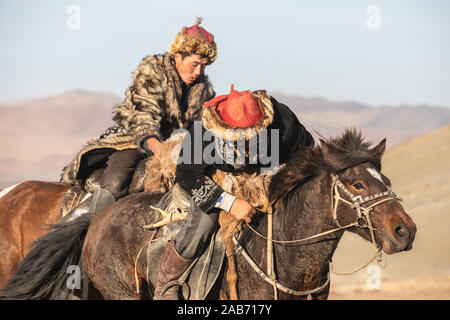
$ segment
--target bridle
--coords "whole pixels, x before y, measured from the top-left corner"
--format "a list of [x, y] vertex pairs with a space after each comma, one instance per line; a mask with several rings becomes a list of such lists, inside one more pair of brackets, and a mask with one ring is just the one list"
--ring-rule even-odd
[[[298, 291], [287, 287], [281, 284], [276, 278], [274, 267], [273, 244], [289, 244], [301, 242], [324, 236], [335, 232], [353, 227], [357, 227], [369, 230], [372, 243], [376, 251], [375, 255], [367, 262], [362, 266], [350, 272], [342, 273], [332, 272], [338, 275], [350, 275], [368, 266], [377, 256], [379, 263], [382, 259], [381, 254], [381, 249], [377, 243], [374, 232], [378, 230], [373, 228], [370, 213], [374, 208], [382, 203], [393, 200], [401, 201], [388, 185], [386, 191], [364, 197], [360, 195], [354, 195], [340, 180], [338, 175], [331, 173], [331, 207], [334, 219], [338, 227], [303, 239], [283, 241], [273, 239], [272, 224], [273, 226], [273, 216], [271, 207], [267, 213], [268, 221], [267, 236], [263, 235], [254, 229], [247, 223], [248, 228], [259, 236], [267, 240], [267, 274], [261, 269], [244, 249], [235, 236], [232, 238], [236, 248], [236, 254], [241, 254], [255, 271], [266, 281], [273, 285], [275, 299], [278, 299], [278, 289], [289, 294], [301, 296], [308, 296], [308, 299], [312, 298], [312, 294], [320, 292], [327, 287], [330, 281], [330, 271], [328, 272], [327, 281], [322, 285], [312, 290]], [[357, 213], [356, 221], [342, 227], [337, 216], [337, 209], [340, 201], [351, 206]], [[339, 190], [345, 193], [351, 199], [349, 201], [343, 198], [339, 192]], [[379, 200], [369, 205], [367, 203], [375, 200]], [[332, 269], [332, 262], [329, 261], [331, 271]]]
[[[340, 200], [350, 206], [357, 211], [356, 226], [365, 229], [369, 229], [372, 243], [377, 250], [380, 250], [377, 245], [374, 233], [377, 230], [373, 228], [370, 213], [374, 208], [382, 203], [393, 200], [401, 201], [401, 199], [392, 191], [390, 186], [387, 186], [387, 191], [382, 192], [364, 197], [360, 195], [354, 195], [340, 180], [338, 175], [331, 174], [332, 181], [331, 192], [331, 204], [333, 212], [333, 217], [337, 225], [341, 227], [340, 223], [337, 216], [337, 210]], [[341, 190], [350, 197], [351, 201], [345, 199], [340, 195], [339, 190]], [[366, 203], [380, 199], [370, 205], [364, 206]]]

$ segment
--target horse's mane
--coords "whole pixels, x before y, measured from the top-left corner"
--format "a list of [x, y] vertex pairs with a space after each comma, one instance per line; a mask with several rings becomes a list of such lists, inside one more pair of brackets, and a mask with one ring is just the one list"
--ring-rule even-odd
[[381, 158], [385, 148], [385, 139], [378, 145], [370, 150], [370, 143], [363, 140], [360, 132], [353, 128], [345, 130], [342, 136], [326, 140], [321, 139], [321, 144], [293, 154], [291, 158], [281, 170], [273, 176], [269, 189], [270, 202], [278, 206], [285, 206], [290, 195], [297, 187], [318, 176], [322, 171], [337, 173], [349, 168], [369, 161], [374, 166], [381, 171]]

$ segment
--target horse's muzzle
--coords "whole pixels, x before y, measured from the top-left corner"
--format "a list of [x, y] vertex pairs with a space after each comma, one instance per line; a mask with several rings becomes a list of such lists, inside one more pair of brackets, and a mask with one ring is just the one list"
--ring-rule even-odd
[[401, 223], [394, 226], [390, 234], [386, 232], [382, 232], [380, 239], [383, 243], [383, 249], [387, 254], [391, 254], [403, 251], [408, 251], [412, 249], [412, 244], [414, 240], [416, 232], [416, 227], [414, 223], [408, 226], [403, 223]]

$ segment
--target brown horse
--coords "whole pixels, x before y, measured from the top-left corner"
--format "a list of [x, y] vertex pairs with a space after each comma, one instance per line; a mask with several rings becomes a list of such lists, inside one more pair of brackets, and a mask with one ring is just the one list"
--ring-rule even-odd
[[49, 232], [47, 225], [56, 223], [60, 218], [60, 206], [61, 200], [69, 186], [59, 183], [55, 183], [36, 181], [26, 181], [15, 186], [9, 190], [4, 190], [4, 194], [0, 199], [0, 288], [4, 287], [11, 276], [16, 272], [20, 262], [27, 254], [31, 248], [31, 242]]
[[[273, 299], [276, 295], [280, 299], [328, 298], [330, 263], [334, 252], [345, 230], [356, 233], [389, 254], [411, 249], [416, 231], [416, 225], [405, 212], [395, 195], [390, 189], [390, 182], [381, 172], [381, 158], [385, 148], [385, 140], [373, 148], [354, 131], [347, 131], [342, 137], [330, 140], [293, 157], [273, 178], [269, 190], [274, 209], [271, 223], [264, 214], [256, 216], [249, 226], [244, 226], [236, 241], [241, 248], [240, 253], [235, 256], [238, 276], [238, 293], [240, 299]], [[145, 248], [155, 235], [141, 227], [157, 221], [157, 214], [148, 208], [157, 203], [163, 194], [140, 193], [125, 197], [96, 216], [86, 215], [68, 225], [59, 226], [52, 233], [52, 237], [67, 244], [65, 249], [57, 253], [48, 254], [49, 242], [33, 248], [40, 255], [46, 257], [34, 264], [26, 258], [11, 282], [0, 294], [4, 298], [57, 298], [63, 296], [67, 289], [60, 275], [65, 269], [58, 270], [57, 266], [66, 266], [77, 261], [75, 252], [82, 255], [83, 265], [90, 280], [106, 299], [134, 299], [151, 298], [153, 284], [147, 280], [147, 268], [158, 268], [152, 265], [148, 266]], [[230, 298], [230, 289], [223, 272], [209, 298]], [[270, 229], [274, 233], [272, 259], [268, 259], [267, 241], [265, 237]], [[275, 277], [270, 279], [265, 273], [271, 260]], [[43, 275], [36, 275], [41, 267], [51, 271]], [[86, 233], [84, 247], [79, 241]]]

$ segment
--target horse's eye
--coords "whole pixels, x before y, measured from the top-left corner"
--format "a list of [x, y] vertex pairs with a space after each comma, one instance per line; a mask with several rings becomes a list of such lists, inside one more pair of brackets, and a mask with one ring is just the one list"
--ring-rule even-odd
[[364, 186], [360, 183], [357, 183], [353, 184], [353, 187], [356, 189], [360, 190], [364, 189]]

